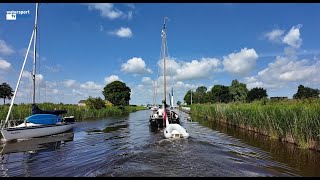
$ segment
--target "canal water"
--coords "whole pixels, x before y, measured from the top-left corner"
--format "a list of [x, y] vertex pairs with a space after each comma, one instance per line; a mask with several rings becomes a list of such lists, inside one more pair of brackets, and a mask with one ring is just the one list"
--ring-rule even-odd
[[187, 139], [172, 140], [164, 139], [163, 130], [154, 129], [149, 126], [148, 119], [150, 114], [149, 109], [132, 113], [124, 117], [118, 117], [78, 122], [73, 131], [53, 136], [2, 144], [0, 148], [0, 176], [48, 176], [52, 177], [75, 176], [86, 176], [90, 177], [105, 176], [233, 176], [320, 176], [320, 167], [316, 164], [320, 157], [320, 153], [310, 150], [304, 150], [290, 144], [280, 142], [276, 140], [271, 140], [263, 136], [223, 124], [219, 124], [203, 119], [189, 119], [187, 114], [180, 112], [181, 124], [191, 136]]

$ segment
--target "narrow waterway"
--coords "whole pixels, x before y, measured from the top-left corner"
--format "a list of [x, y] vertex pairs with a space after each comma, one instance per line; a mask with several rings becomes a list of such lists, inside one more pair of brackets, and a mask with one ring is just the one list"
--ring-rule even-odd
[[181, 125], [186, 128], [190, 135], [189, 139], [170, 140], [164, 139], [163, 130], [151, 129], [148, 122], [149, 110], [145, 110], [132, 113], [125, 117], [117, 117], [79, 122], [72, 131], [54, 136], [3, 144], [1, 146], [0, 176], [131, 176], [320, 176], [320, 169], [316, 162], [320, 157], [320, 152], [300, 149], [292, 145], [274, 140], [230, 126], [215, 123], [202, 119], [187, 119], [187, 114], [180, 112], [181, 118]]

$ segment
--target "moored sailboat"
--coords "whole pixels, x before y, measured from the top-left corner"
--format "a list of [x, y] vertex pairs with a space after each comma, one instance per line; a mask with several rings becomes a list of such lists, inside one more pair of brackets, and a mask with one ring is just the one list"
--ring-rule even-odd
[[28, 47], [22, 67], [20, 73], [15, 90], [6, 118], [5, 122], [1, 126], [1, 133], [4, 141], [8, 141], [20, 139], [26, 139], [35, 137], [39, 137], [61, 133], [72, 129], [74, 124], [74, 116], [66, 117], [62, 117], [62, 114], [66, 113], [66, 110], [52, 110], [46, 111], [42, 110], [36, 105], [35, 100], [35, 93], [36, 59], [36, 55], [34, 55], [33, 68], [32, 78], [33, 80], [33, 86], [32, 109], [32, 115], [26, 118], [25, 118], [24, 122], [17, 126], [9, 127], [9, 119], [20, 82], [24, 68], [28, 55], [32, 41], [33, 39], [34, 47], [34, 54], [36, 54], [36, 40], [37, 30], [38, 8], [38, 3], [36, 3], [36, 9], [34, 29], [33, 30]]

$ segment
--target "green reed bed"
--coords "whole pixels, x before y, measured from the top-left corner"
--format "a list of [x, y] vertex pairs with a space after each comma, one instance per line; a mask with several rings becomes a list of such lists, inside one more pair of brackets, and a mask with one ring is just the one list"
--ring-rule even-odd
[[320, 101], [316, 100], [312, 101], [272, 101], [259, 101], [251, 103], [208, 104], [202, 104], [192, 105], [191, 110], [192, 115], [203, 117], [206, 116], [210, 120], [220, 121], [270, 136], [273, 138], [278, 138], [284, 141], [294, 143], [303, 148], [308, 148], [320, 150]]
[[[67, 113], [62, 115], [65, 116], [75, 116], [75, 121], [80, 121], [90, 119], [95, 119], [107, 117], [112, 116], [124, 115], [129, 113], [132, 112], [145, 109], [145, 107], [137, 106], [128, 106], [122, 107], [108, 106], [99, 110], [81, 106], [64, 104], [43, 103], [41, 104], [37, 104], [40, 109], [47, 110], [59, 109], [60, 110], [67, 110]], [[14, 105], [10, 117], [10, 119], [21, 120], [31, 115], [31, 104], [21, 104], [19, 105]], [[5, 120], [9, 107], [8, 105], [1, 105], [0, 108], [0, 120]]]

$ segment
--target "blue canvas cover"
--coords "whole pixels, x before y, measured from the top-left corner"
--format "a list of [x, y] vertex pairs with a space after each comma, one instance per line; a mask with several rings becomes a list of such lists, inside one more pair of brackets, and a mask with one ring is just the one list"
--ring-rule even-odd
[[34, 114], [36, 115], [32, 115], [26, 118], [27, 122], [30, 122], [36, 124], [44, 124], [48, 125], [55, 124], [58, 122], [62, 122], [62, 117], [60, 116], [55, 115], [51, 114]]

